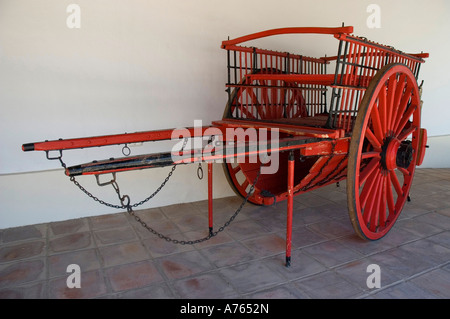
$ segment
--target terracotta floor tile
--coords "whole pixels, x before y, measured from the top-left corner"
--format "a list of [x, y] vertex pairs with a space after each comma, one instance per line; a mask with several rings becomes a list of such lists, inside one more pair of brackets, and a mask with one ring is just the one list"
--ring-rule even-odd
[[410, 282], [415, 285], [428, 292], [433, 294], [437, 298], [450, 299], [450, 272], [441, 269], [437, 269], [432, 271], [412, 279]]
[[329, 241], [304, 248], [303, 251], [324, 265], [328, 267], [332, 267], [355, 260], [361, 258], [362, 255], [351, 249], [345, 246], [334, 241]]
[[113, 228], [105, 229], [93, 231], [94, 237], [98, 246], [114, 244], [131, 241], [136, 240], [137, 238], [136, 234], [131, 226], [125, 226], [127, 227]]
[[202, 216], [194, 214], [190, 215], [185, 214], [187, 215], [180, 216], [172, 219], [172, 220], [180, 230], [182, 232], [193, 231], [197, 230], [208, 229], [208, 220], [207, 216]]
[[286, 267], [286, 259], [285, 254], [274, 256], [265, 261], [265, 263], [269, 268], [278, 273], [284, 278], [290, 280], [294, 280], [299, 279], [303, 277], [309, 276], [325, 271], [326, 267], [311, 257], [306, 254], [301, 250], [293, 250], [291, 254], [291, 263], [290, 267]]
[[291, 284], [284, 284], [286, 285], [279, 286], [265, 290], [246, 296], [246, 298], [255, 299], [273, 299], [277, 300], [296, 299], [308, 299], [310, 298], [307, 294], [295, 287]]
[[330, 239], [335, 239], [333, 238], [354, 234], [353, 228], [349, 220], [338, 220], [328, 219], [330, 220], [323, 221], [306, 226], [312, 230]]
[[264, 257], [273, 255], [281, 253], [285, 251], [286, 247], [286, 240], [283, 238], [275, 234], [269, 234], [247, 240], [241, 242], [245, 246], [257, 256], [260, 257]]
[[450, 230], [450, 216], [446, 216], [442, 214], [439, 214], [435, 212], [431, 212], [433, 213], [429, 213], [421, 215], [415, 218], [415, 220], [429, 224], [443, 230]]
[[23, 242], [19, 244], [5, 246], [0, 248], [0, 263], [7, 262], [39, 256], [43, 256], [45, 253], [45, 242], [41, 240], [37, 241], [33, 241]]
[[255, 255], [248, 248], [244, 247], [241, 243], [234, 242], [224, 244], [210, 247], [201, 250], [202, 254], [212, 263], [217, 267], [224, 267], [233, 265], [239, 263], [243, 263], [251, 260], [255, 258]]
[[427, 238], [429, 240], [436, 243], [441, 245], [447, 248], [450, 248], [450, 231], [445, 231]]
[[[214, 246], [226, 243], [232, 242], [233, 240], [229, 234], [225, 231], [223, 231], [218, 233], [214, 236], [202, 242], [194, 244], [194, 247], [198, 249], [202, 249], [210, 246]], [[192, 231], [184, 233], [184, 235], [187, 239], [191, 241], [202, 240], [209, 236], [209, 231], [207, 228], [206, 230]], [[217, 231], [219, 229], [213, 228], [213, 231]]]
[[122, 299], [171, 299], [175, 298], [175, 296], [170, 289], [167, 284], [163, 283], [155, 284], [142, 288], [134, 289], [124, 292], [117, 294], [117, 298]]
[[441, 232], [443, 229], [424, 222], [417, 218], [412, 218], [410, 219], [406, 219], [398, 220], [398, 221], [395, 226], [403, 229], [418, 236], [419, 237], [425, 237]]
[[163, 279], [153, 264], [153, 262], [147, 261], [133, 263], [117, 266], [110, 268], [106, 269], [105, 273], [110, 283], [112, 288], [115, 292], [139, 288], [155, 283], [164, 281]]
[[[186, 245], [176, 244], [172, 243], [160, 238], [153, 234], [151, 234], [152, 236], [148, 238], [143, 239], [142, 241], [144, 245], [152, 257], [155, 258], [186, 251], [194, 250], [194, 247], [191, 245]], [[178, 240], [187, 240], [183, 234], [171, 234], [171, 237]]]
[[368, 265], [375, 264], [380, 266], [380, 278], [381, 288], [402, 280], [404, 277], [402, 273], [393, 271], [387, 267], [378, 259], [376, 259], [371, 256], [367, 258], [353, 261], [337, 268], [335, 271], [341, 276], [354, 286], [362, 290], [369, 291], [377, 288], [371, 288], [367, 286], [367, 281], [368, 277], [373, 273], [368, 270]]
[[189, 278], [176, 281], [173, 285], [174, 287], [180, 295], [181, 298], [190, 299], [194, 299], [198, 298], [205, 299], [214, 299], [229, 298], [236, 295], [236, 293], [232, 287], [221, 276], [216, 273], [209, 273], [205, 274], [196, 276]]
[[43, 258], [38, 259], [29, 260], [12, 263], [8, 263], [4, 265], [0, 265], [0, 288], [11, 287], [32, 281], [36, 281], [45, 279], [46, 266]]
[[[170, 236], [174, 234], [180, 233], [180, 229], [179, 229], [174, 222], [168, 219], [163, 219], [165, 220], [147, 222], [146, 225], [155, 231], [165, 236]], [[140, 238], [145, 238], [143, 239], [154, 237], [155, 235], [141, 224], [135, 221], [131, 221], [131, 224]]]
[[83, 232], [81, 233], [75, 233], [58, 237], [52, 238], [54, 239], [49, 240], [49, 254], [59, 253], [64, 252], [81, 249], [85, 249], [90, 248], [94, 246], [91, 233], [89, 232]]
[[53, 255], [48, 257], [47, 262], [48, 260], [49, 277], [51, 278], [61, 276], [67, 276], [69, 275], [67, 271], [68, 266], [72, 264], [76, 264], [80, 266], [80, 270], [84, 272], [101, 268], [99, 257], [96, 249], [92, 249], [81, 250], [72, 252], [72, 251], [64, 253]]
[[398, 274], [402, 274], [402, 278], [407, 278], [415, 274], [420, 273], [434, 267], [434, 264], [425, 258], [417, 258], [417, 256], [406, 251], [401, 249], [393, 248], [393, 249], [378, 253], [370, 256], [370, 260], [380, 266], [381, 271], [386, 270], [392, 273]]
[[[145, 222], [151, 222], [149, 223], [155, 222], [159, 222], [165, 220], [167, 220], [167, 218], [161, 210], [160, 208], [151, 208], [149, 209], [135, 210], [135, 214], [141, 219]], [[132, 219], [134, 218], [132, 217], [128, 217]]]
[[[313, 231], [304, 226], [305, 227], [300, 227], [293, 229], [292, 234], [292, 249], [296, 249], [316, 244], [322, 242], [329, 240], [324, 236]], [[286, 230], [279, 233], [280, 237], [283, 236], [284, 239], [286, 235]]]
[[81, 218], [79, 219], [73, 219], [65, 221], [55, 222], [53, 222], [49, 224], [50, 236], [57, 236], [74, 233], [77, 232], [84, 232], [89, 231], [89, 226], [87, 220], [88, 219]]
[[399, 249], [417, 256], [417, 258], [425, 259], [434, 263], [437, 264], [448, 262], [450, 258], [450, 249], [436, 243], [430, 240], [421, 240], [417, 241], [403, 245]]
[[219, 270], [219, 272], [240, 294], [252, 293], [256, 291], [276, 285], [278, 283], [283, 282], [283, 277], [274, 271], [265, 266], [263, 262], [257, 260], [243, 264], [224, 268]]
[[227, 229], [228, 234], [232, 237], [237, 240], [241, 240], [259, 236], [267, 233], [266, 229], [260, 224], [256, 221], [250, 220], [245, 220], [241, 221], [237, 221], [231, 224]]
[[200, 215], [204, 215], [197, 207], [190, 203], [184, 203], [180, 204], [177, 204], [161, 207], [161, 210], [167, 218], [172, 219], [180, 218], [186, 216]]
[[90, 224], [92, 229], [95, 230], [101, 229], [110, 228], [122, 227], [128, 224], [128, 220], [125, 214], [126, 213], [117, 213], [115, 214], [110, 214], [97, 216], [93, 217], [89, 217]]
[[25, 240], [45, 238], [46, 234], [46, 225], [30, 225], [28, 226], [16, 227], [12, 228], [4, 229], [2, 233], [2, 241], [5, 243], [21, 240]]
[[23, 285], [16, 287], [0, 289], [0, 299], [47, 299], [47, 290], [46, 286], [47, 286], [45, 281], [41, 281], [36, 283]]
[[144, 247], [141, 242], [135, 242], [125, 243], [121, 244], [98, 247], [104, 267], [108, 267], [123, 264], [140, 261], [149, 259], [150, 257], [148, 253]]
[[421, 288], [410, 282], [402, 282], [397, 285], [390, 287], [374, 293], [369, 298], [380, 299], [406, 299], [410, 300], [417, 299], [435, 299], [440, 297], [433, 294], [428, 291]]
[[206, 271], [212, 269], [212, 267], [208, 261], [199, 252], [195, 251], [187, 251], [189, 252], [184, 252], [157, 259], [157, 261], [162, 270], [167, 277], [170, 280], [183, 278], [189, 276], [197, 274], [201, 272]]
[[100, 297], [106, 295], [107, 291], [106, 285], [104, 280], [103, 275], [99, 270], [89, 271], [90, 272], [81, 273], [80, 281], [81, 287], [79, 288], [68, 288], [67, 283], [67, 277], [52, 279], [49, 282], [49, 298], [56, 299], [83, 299]]
[[353, 285], [336, 273], [332, 271], [326, 271], [310, 277], [296, 281], [294, 284], [311, 297], [315, 299], [338, 299], [355, 298], [364, 293], [363, 290]]

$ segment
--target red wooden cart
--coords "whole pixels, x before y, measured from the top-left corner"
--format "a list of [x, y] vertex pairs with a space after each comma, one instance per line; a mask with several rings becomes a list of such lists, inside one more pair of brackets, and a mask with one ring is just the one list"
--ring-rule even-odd
[[[420, 67], [428, 53], [410, 54], [352, 35], [353, 27], [345, 26], [336, 28], [284, 28], [265, 31], [222, 42], [222, 48], [227, 51], [227, 83], [228, 101], [222, 119], [214, 122], [210, 126], [194, 127], [179, 131], [173, 129], [23, 144], [23, 151], [39, 150], [47, 152], [47, 158], [62, 160], [62, 151], [68, 149], [141, 142], [167, 140], [176, 136], [205, 137], [209, 138], [209, 148], [179, 150], [174, 158], [173, 152], [132, 156], [89, 163], [66, 168], [66, 174], [87, 193], [73, 178], [78, 175], [94, 175], [146, 168], [189, 163], [208, 162], [208, 188], [210, 237], [216, 233], [212, 232], [212, 161], [222, 160], [226, 175], [233, 189], [247, 201], [259, 205], [268, 205], [287, 199], [286, 263], [290, 265], [292, 229], [293, 196], [347, 179], [348, 212], [355, 231], [363, 239], [376, 240], [384, 236], [393, 226], [408, 198], [416, 166], [421, 165], [425, 154], [427, 135], [420, 121], [422, 105], [418, 80]], [[333, 35], [338, 41], [337, 56], [316, 58], [295, 54], [242, 46], [244, 42], [274, 35], [304, 33]], [[280, 166], [270, 174], [261, 174], [261, 170], [267, 165], [262, 159], [233, 161], [265, 152], [278, 155]], [[250, 129], [266, 135], [245, 134], [243, 139], [227, 132], [239, 129]], [[119, 197], [122, 205], [112, 207], [131, 209], [128, 196]], [[335, 64], [334, 73], [327, 73], [327, 65]], [[59, 151], [58, 156], [50, 157], [49, 151]], [[111, 182], [120, 195], [114, 178]]]

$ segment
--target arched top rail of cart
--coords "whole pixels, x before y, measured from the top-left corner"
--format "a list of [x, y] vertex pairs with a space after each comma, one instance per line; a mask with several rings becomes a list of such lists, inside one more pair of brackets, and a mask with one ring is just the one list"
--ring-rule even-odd
[[[388, 52], [414, 60], [419, 63], [426, 62], [422, 59], [430, 57], [428, 53], [405, 53], [389, 46], [370, 41], [363, 37], [359, 37], [352, 35], [354, 29], [353, 26], [343, 26], [341, 27], [292, 27], [273, 29], [263, 31], [250, 34], [233, 39], [222, 41], [221, 48], [227, 50], [249, 50], [252, 48], [241, 47], [239, 45], [245, 42], [278, 35], [295, 34], [324, 34], [333, 35], [336, 39], [345, 41], [349, 43], [362, 45], [368, 47], [378, 50]], [[325, 62], [325, 63], [337, 59], [339, 56], [331, 56], [319, 58]], [[279, 54], [283, 54], [281, 51]]]
[[222, 46], [221, 47], [225, 49], [229, 46], [240, 44], [249, 41], [271, 36], [286, 34], [327, 34], [334, 35], [345, 34], [349, 34], [353, 32], [353, 26], [346, 26], [344, 27], [295, 27], [274, 29], [258, 32], [222, 42]]

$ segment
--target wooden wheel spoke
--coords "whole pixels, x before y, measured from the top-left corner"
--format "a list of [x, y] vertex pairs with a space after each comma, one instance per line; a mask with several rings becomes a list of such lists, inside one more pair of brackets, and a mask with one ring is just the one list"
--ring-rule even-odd
[[388, 207], [389, 211], [389, 215], [393, 215], [395, 214], [395, 210], [394, 197], [391, 184], [391, 178], [389, 174], [386, 177], [386, 194]]
[[[375, 171], [373, 175], [374, 175], [372, 179], [367, 181], [366, 184], [369, 183], [369, 186], [365, 195], [364, 200], [361, 193], [361, 200], [362, 198], [361, 204], [364, 211], [363, 215], [364, 221], [366, 225], [374, 218], [377, 210], [375, 203], [377, 200], [379, 192], [379, 186], [381, 175], [379, 171]], [[366, 190], [366, 185], [363, 189]]]
[[370, 230], [374, 232], [376, 231], [379, 225], [379, 219], [380, 213], [379, 208], [382, 202], [382, 183], [383, 177], [384, 176], [380, 175], [375, 191], [375, 193], [373, 197], [373, 204], [371, 204], [370, 223]]
[[367, 165], [361, 173], [360, 175], [359, 182], [359, 187], [361, 187], [368, 177], [379, 165], [379, 161], [377, 158], [373, 158]]
[[379, 211], [379, 226], [384, 227], [387, 219], [386, 211], [387, 193], [386, 189], [387, 187], [386, 183], [387, 181], [387, 175], [382, 176], [382, 184], [381, 197]]
[[290, 93], [291, 91], [289, 90], [287, 94], [288, 99], [287, 97], [288, 102], [285, 109], [285, 113], [287, 117], [292, 118], [297, 117], [298, 115], [298, 109], [299, 108], [295, 109], [295, 101], [296, 97], [295, 92]]
[[[258, 115], [261, 116], [259, 113], [259, 102], [257, 97], [253, 89], [248, 88], [246, 91], [247, 92], [247, 96], [250, 98], [251, 102], [251, 107], [250, 114], [255, 117], [253, 118], [258, 118]], [[254, 114], [253, 109], [254, 111], [253, 107], [255, 107], [256, 114]]]
[[398, 167], [398, 170], [405, 176], [410, 176], [410, 172], [406, 169], [401, 167]]
[[403, 192], [399, 181], [396, 175], [394, 170], [392, 170], [388, 173], [390, 173], [391, 181], [393, 185], [395, 190], [396, 190], [398, 196], [401, 197], [403, 196]]
[[391, 118], [391, 124], [389, 128], [392, 131], [398, 111], [398, 106], [400, 105], [402, 97], [404, 96], [404, 91], [407, 83], [406, 80], [406, 75], [402, 74], [400, 77], [396, 90], [393, 107], [393, 112]]
[[414, 133], [417, 129], [418, 128], [410, 123], [410, 125], [406, 127], [406, 129], [398, 135], [397, 139], [400, 141], [404, 141], [410, 134]]
[[402, 97], [399, 105], [397, 109], [397, 113], [395, 117], [395, 119], [392, 126], [392, 131], [396, 131], [396, 125], [401, 119], [407, 108], [412, 95], [412, 89], [408, 84], [405, 89], [404, 95]]
[[[264, 119], [270, 117], [270, 114], [268, 114], [267, 106], [268, 106], [270, 102], [269, 100], [268, 93], [268, 89], [264, 87], [261, 90], [261, 118]], [[260, 81], [260, 83], [262, 86], [266, 86], [266, 85], [265, 81]]]
[[242, 113], [243, 114], [247, 117], [245, 118], [255, 119], [255, 116], [246, 108], [241, 108], [240, 110]]
[[[272, 104], [270, 106], [270, 110], [271, 118], [277, 118], [278, 102], [278, 98], [279, 90], [274, 88], [271, 89], [271, 100]], [[271, 86], [278, 86], [278, 81], [275, 81], [275, 83], [271, 83]], [[273, 82], [272, 80], [271, 82]]]
[[366, 138], [370, 143], [376, 150], [381, 150], [382, 145], [381, 144], [381, 140], [380, 142], [369, 127], [366, 128], [365, 136]]
[[240, 171], [241, 171], [241, 166], [239, 165], [235, 166], [237, 167], [232, 168], [233, 173], [236, 174]]
[[365, 208], [367, 201], [373, 190], [373, 189], [377, 182], [379, 177], [379, 170], [374, 170], [364, 185], [363, 189], [361, 193], [360, 198], [361, 208]]
[[378, 140], [381, 141], [383, 140], [384, 136], [381, 125], [381, 121], [380, 116], [378, 109], [378, 108], [375, 104], [374, 107], [372, 109], [372, 125], [374, 129], [374, 133]]
[[407, 109], [402, 118], [394, 129], [396, 137], [397, 137], [404, 128], [409, 120], [409, 119], [416, 109], [417, 107], [417, 105], [409, 105], [411, 106]]
[[[293, 118], [300, 117], [304, 117], [308, 116], [307, 114], [307, 110], [301, 93], [299, 90], [293, 89], [295, 90], [291, 90], [292, 94], [291, 98], [287, 107], [287, 110], [289, 110], [293, 113], [291, 117]], [[287, 114], [289, 114], [288, 111]]]
[[250, 183], [248, 183], [250, 182], [246, 179], [241, 186], [243, 190], [247, 190], [246, 189]]
[[381, 128], [383, 132], [386, 132], [387, 125], [386, 124], [386, 112], [387, 107], [386, 94], [386, 88], [384, 84], [381, 88], [378, 99], [378, 105], [380, 117]]
[[387, 95], [387, 99], [386, 120], [386, 131], [389, 131], [391, 126], [393, 109], [394, 109], [394, 102], [397, 84], [397, 77], [392, 75], [389, 79]]
[[362, 154], [361, 159], [376, 158], [379, 160], [380, 158], [381, 160], [381, 156], [379, 152], [375, 151], [369, 151], [371, 152], [366, 152]]

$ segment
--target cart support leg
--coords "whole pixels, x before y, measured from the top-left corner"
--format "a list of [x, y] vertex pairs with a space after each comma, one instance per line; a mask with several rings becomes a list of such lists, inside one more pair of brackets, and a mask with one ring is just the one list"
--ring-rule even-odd
[[294, 163], [295, 163], [293, 151], [290, 151], [288, 163], [288, 187], [287, 210], [287, 222], [286, 245], [286, 267], [290, 267], [291, 263], [291, 252], [292, 230], [293, 207], [293, 203], [294, 173]]
[[213, 231], [213, 193], [212, 189], [213, 177], [213, 164], [212, 162], [208, 162], [208, 209], [209, 229], [209, 234], [212, 235]]

